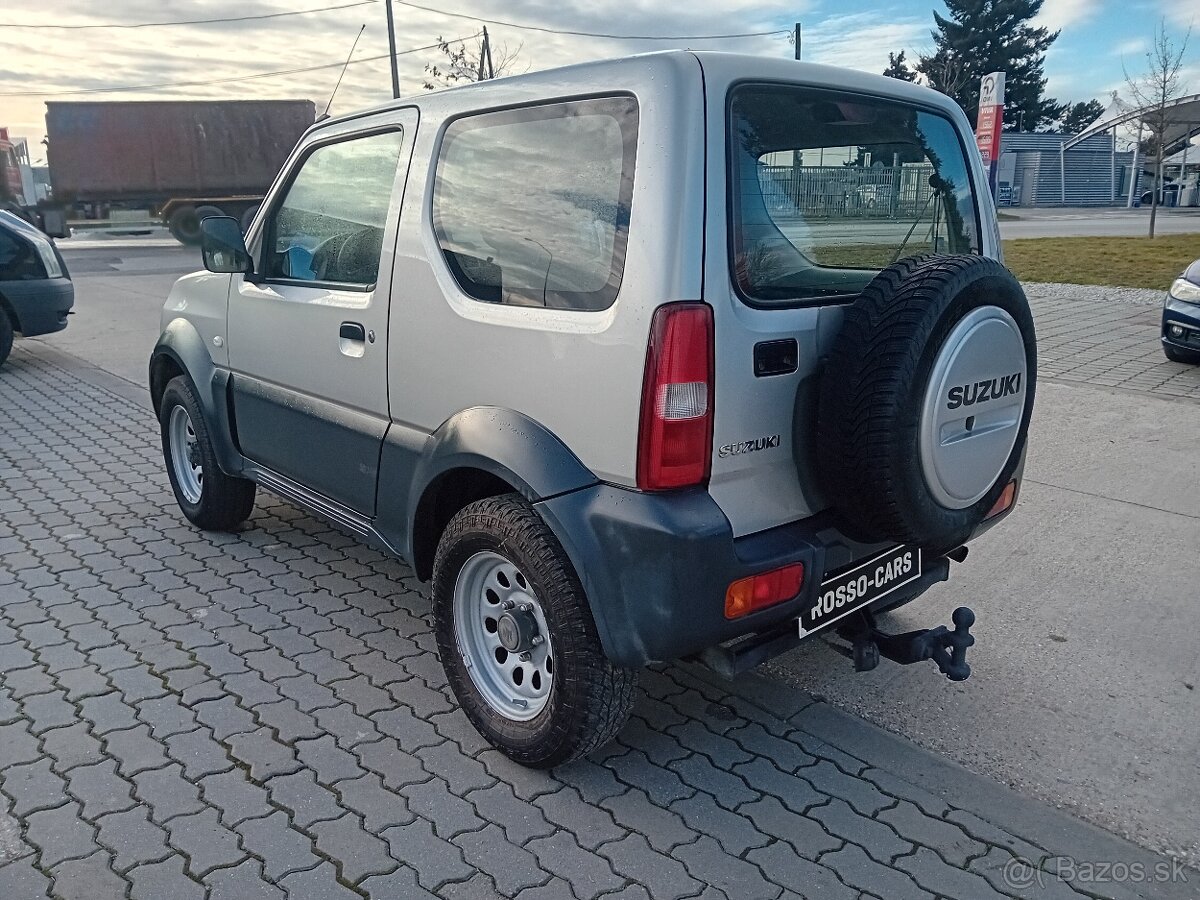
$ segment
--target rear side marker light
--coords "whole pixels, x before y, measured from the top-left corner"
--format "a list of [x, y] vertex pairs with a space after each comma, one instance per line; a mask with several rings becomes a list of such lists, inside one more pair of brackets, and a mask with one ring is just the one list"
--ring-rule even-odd
[[725, 598], [725, 618], [732, 619], [793, 599], [798, 596], [803, 585], [804, 564], [793, 564], [778, 569], [740, 579], [730, 584]]
[[637, 486], [642, 491], [662, 491], [702, 485], [708, 481], [712, 457], [714, 340], [712, 309], [704, 303], [665, 304], [655, 312], [652, 323], [643, 382], [637, 460]]
[[1013, 505], [1016, 497], [1017, 485], [1017, 481], [1013, 480], [1008, 483], [992, 508], [984, 519], [989, 519], [994, 518], [1008, 511]]

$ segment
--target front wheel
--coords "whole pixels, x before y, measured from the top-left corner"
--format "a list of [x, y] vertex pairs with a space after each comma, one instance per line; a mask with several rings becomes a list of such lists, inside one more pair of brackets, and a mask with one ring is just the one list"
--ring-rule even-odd
[[0, 367], [4, 364], [11, 352], [14, 339], [14, 331], [12, 323], [6, 311], [0, 306]]
[[623, 726], [633, 705], [638, 672], [615, 665], [605, 657], [583, 588], [561, 545], [529, 502], [516, 493], [478, 501], [465, 507], [448, 523], [437, 548], [433, 579], [433, 609], [440, 657], [450, 685], [467, 717], [486, 739], [513, 760], [529, 767], [548, 768], [575, 759], [610, 741]]
[[226, 475], [219, 467], [199, 402], [190, 383], [182, 376], [177, 376], [166, 385], [159, 408], [162, 446], [169, 477], [178, 505], [189, 521], [204, 530], [229, 531], [234, 529], [250, 516], [253, 509], [256, 489], [255, 482]]

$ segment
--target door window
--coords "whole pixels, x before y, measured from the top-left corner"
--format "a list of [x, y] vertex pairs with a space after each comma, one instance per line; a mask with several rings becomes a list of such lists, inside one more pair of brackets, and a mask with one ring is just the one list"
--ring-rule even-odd
[[617, 97], [524, 108], [460, 118], [448, 127], [440, 152], [433, 205], [434, 230], [447, 265], [462, 290], [477, 300], [514, 305], [576, 310], [602, 310], [614, 303], [622, 278], [632, 193], [638, 110], [634, 98]]
[[264, 273], [267, 278], [368, 287], [377, 281], [384, 232], [402, 141], [402, 131], [393, 130], [316, 147], [307, 155], [267, 223]]

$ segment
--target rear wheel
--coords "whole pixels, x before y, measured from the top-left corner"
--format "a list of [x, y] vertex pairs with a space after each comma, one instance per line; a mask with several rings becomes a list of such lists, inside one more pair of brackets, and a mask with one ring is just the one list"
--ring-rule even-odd
[[234, 529], [249, 517], [253, 509], [256, 489], [255, 482], [226, 475], [219, 467], [199, 402], [186, 378], [179, 376], [167, 383], [159, 408], [162, 446], [169, 477], [178, 505], [190, 522], [205, 530], [228, 531]]
[[196, 207], [185, 205], [176, 208], [170, 215], [167, 225], [173, 237], [181, 243], [187, 245], [198, 245], [200, 240], [200, 219]]
[[1174, 362], [1193, 365], [1200, 365], [1200, 352], [1181, 350], [1165, 345], [1163, 349], [1167, 359]]
[[260, 207], [260, 204], [255, 204], [243, 211], [240, 217], [240, 225], [244, 234], [248, 231]]
[[515, 761], [531, 767], [548, 768], [579, 757], [611, 740], [624, 724], [634, 701], [637, 671], [616, 666], [604, 654], [584, 592], [571, 563], [545, 522], [522, 496], [513, 494], [476, 501], [459, 512], [448, 524], [437, 548], [433, 579], [433, 601], [438, 648], [448, 681], [467, 717], [488, 741]]
[[4, 364], [11, 352], [14, 339], [14, 332], [13, 325], [5, 309], [0, 306], [0, 367]]
[[196, 216], [201, 221], [206, 218], [224, 216], [225, 214], [220, 208], [212, 205], [202, 205], [196, 208]]

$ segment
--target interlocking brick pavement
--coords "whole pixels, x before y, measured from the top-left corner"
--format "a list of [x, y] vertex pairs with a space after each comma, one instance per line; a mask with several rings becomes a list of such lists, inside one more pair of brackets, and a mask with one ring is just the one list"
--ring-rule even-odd
[[647, 672], [635, 716], [615, 742], [586, 759], [545, 774], [522, 769], [487, 747], [456, 709], [436, 662], [428, 597], [409, 569], [263, 491], [251, 523], [239, 535], [204, 534], [182, 521], [168, 488], [152, 419], [140, 390], [48, 349], [27, 344], [0, 370], [0, 899], [55, 897], [250, 900], [257, 898], [624, 898], [812, 898], [1193, 897], [1193, 884], [1069, 884], [1043, 871], [1027, 883], [1005, 882], [1017, 855], [1039, 863], [1057, 854], [1152, 865], [1160, 859], [958, 769], [903, 741], [757, 675], [728, 684], [693, 666], [658, 666]]
[[1151, 393], [1161, 396], [1200, 400], [1200, 367], [1167, 361], [1160, 345], [1162, 308], [1165, 292], [1130, 289], [1031, 283], [1024, 286], [1034, 314], [1038, 341], [1039, 376]]

